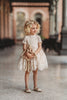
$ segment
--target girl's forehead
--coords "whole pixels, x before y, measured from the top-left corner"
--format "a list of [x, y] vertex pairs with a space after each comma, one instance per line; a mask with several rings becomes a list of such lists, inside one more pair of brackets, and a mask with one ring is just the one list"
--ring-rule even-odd
[[37, 25], [35, 24], [30, 25], [33, 27], [37, 27]]

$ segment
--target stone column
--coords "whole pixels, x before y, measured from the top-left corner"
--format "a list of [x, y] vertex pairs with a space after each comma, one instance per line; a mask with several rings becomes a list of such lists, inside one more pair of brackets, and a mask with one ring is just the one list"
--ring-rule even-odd
[[[63, 26], [64, 30], [67, 29], [67, 0], [64, 0], [63, 5], [63, 13], [64, 11], [63, 15], [64, 13], [63, 18]], [[66, 32], [67, 34], [67, 31]]]
[[55, 25], [56, 29], [56, 34], [57, 36], [59, 32], [58, 27], [58, 0], [56, 0], [56, 27]]
[[61, 53], [62, 55], [66, 55], [67, 53], [67, 0], [63, 0], [63, 26], [61, 34], [62, 32], [62, 48]]
[[3, 27], [4, 29], [3, 17], [4, 19], [3, 12], [3, 0], [1, 0], [1, 39], [3, 39], [4, 35], [4, 30]]
[[16, 14], [15, 16], [16, 12], [15, 14], [15, 8], [13, 8], [13, 38], [16, 44], [17, 41], [16, 40]]
[[1, 0], [0, 1], [0, 39], [1, 37]]
[[8, 8], [7, 13], [7, 24], [8, 30], [7, 28], [8, 39], [10, 37], [9, 34], [10, 34], [9, 31], [9, 15], [10, 11], [9, 0], [7, 4], [7, 10]]
[[7, 23], [7, 19], [8, 21], [7, 16], [7, 9], [8, 11], [7, 6], [7, 0], [5, 3], [5, 38], [9, 37], [8, 36], [7, 31], [8, 33], [7, 28], [8, 30]]
[[13, 14], [11, 12], [9, 16], [9, 22], [10, 20], [9, 25], [9, 30], [10, 38], [14, 39], [13, 38]]
[[52, 36], [50, 35], [54, 35], [54, 27], [53, 29], [54, 25], [54, 20], [53, 22], [54, 18], [54, 17], [51, 11], [50, 14], [50, 34], [48, 35]]
[[52, 1], [51, 3], [50, 10], [50, 34], [49, 32], [50, 37], [54, 37], [55, 33], [55, 16], [54, 12], [55, 8], [54, 3], [56, 2]]

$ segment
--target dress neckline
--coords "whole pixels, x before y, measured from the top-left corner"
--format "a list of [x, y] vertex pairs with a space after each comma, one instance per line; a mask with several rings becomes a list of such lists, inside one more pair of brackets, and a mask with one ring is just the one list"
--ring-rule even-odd
[[36, 36], [36, 34], [32, 35], [29, 36]]

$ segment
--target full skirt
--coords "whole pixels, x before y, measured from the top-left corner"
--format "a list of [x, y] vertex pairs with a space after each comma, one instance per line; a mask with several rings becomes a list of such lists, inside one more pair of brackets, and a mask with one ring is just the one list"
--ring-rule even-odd
[[43, 50], [41, 49], [39, 53], [37, 54], [35, 58], [34, 58], [29, 61], [28, 61], [22, 57], [23, 58], [20, 58], [18, 65], [19, 69], [21, 70], [28, 71], [28, 72], [32, 70], [33, 71], [37, 69], [38, 67], [38, 70], [42, 71], [43, 70], [48, 68], [48, 64], [46, 56]]

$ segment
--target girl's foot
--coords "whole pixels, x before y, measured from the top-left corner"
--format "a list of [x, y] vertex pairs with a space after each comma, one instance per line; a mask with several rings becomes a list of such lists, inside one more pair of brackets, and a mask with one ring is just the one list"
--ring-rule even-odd
[[29, 89], [25, 89], [26, 94], [27, 93], [31, 93], [31, 90]]
[[34, 87], [34, 91], [41, 92], [43, 91], [41, 89], [36, 87], [35, 89]]

